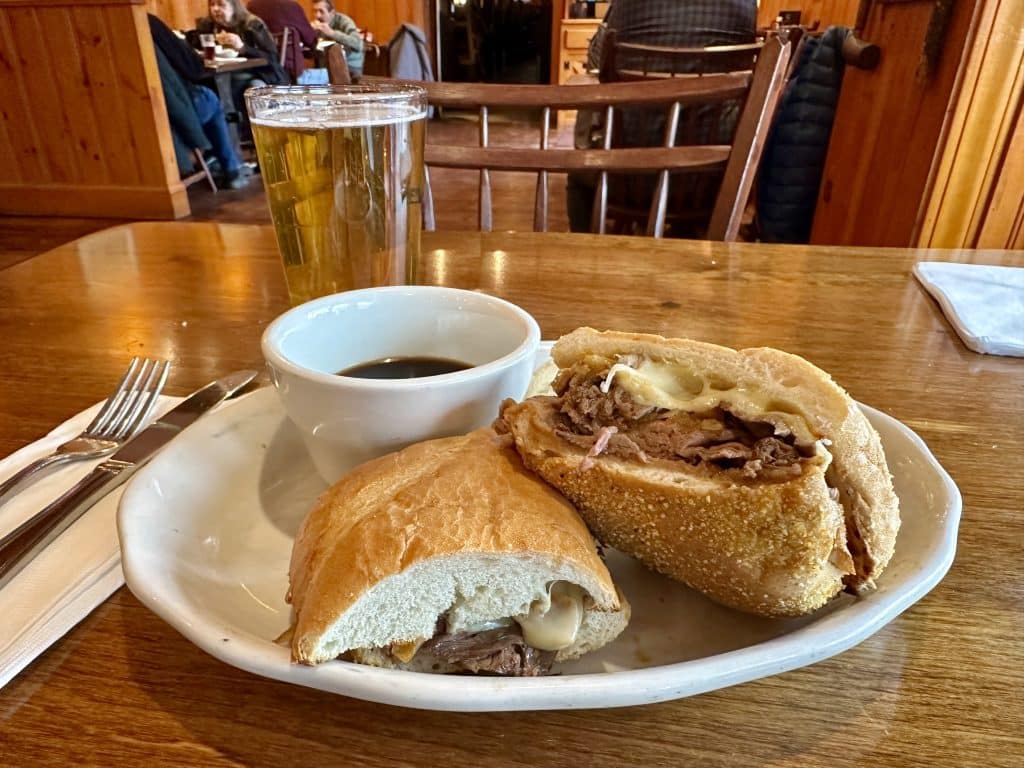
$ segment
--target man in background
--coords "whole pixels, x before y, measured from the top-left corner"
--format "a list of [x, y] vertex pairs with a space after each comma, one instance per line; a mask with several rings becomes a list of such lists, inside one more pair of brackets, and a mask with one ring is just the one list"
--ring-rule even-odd
[[316, 0], [313, 5], [315, 20], [312, 25], [322, 38], [343, 46], [347, 65], [352, 79], [357, 80], [361, 77], [364, 64], [364, 41], [360, 31], [350, 17], [336, 10], [331, 0]]
[[600, 67], [604, 39], [609, 28], [615, 30], [619, 42], [674, 47], [703, 47], [723, 45], [740, 45], [754, 42], [756, 30], [757, 0], [613, 0], [604, 20], [589, 45], [587, 67], [594, 71]]
[[[618, 42], [684, 48], [750, 44], [756, 39], [757, 0], [613, 0], [604, 20], [589, 44], [587, 70], [596, 71], [601, 68], [605, 36], [610, 28], [615, 31]], [[592, 207], [596, 182], [592, 174], [569, 174], [567, 188], [567, 202], [571, 231], [590, 231]], [[620, 144], [626, 146], [659, 146], [663, 140], [664, 118], [653, 120], [642, 114], [626, 114]], [[577, 118], [575, 140], [577, 148], [598, 147], [603, 129], [601, 115], [581, 110]], [[625, 69], [629, 66], [629, 59], [617, 63]]]

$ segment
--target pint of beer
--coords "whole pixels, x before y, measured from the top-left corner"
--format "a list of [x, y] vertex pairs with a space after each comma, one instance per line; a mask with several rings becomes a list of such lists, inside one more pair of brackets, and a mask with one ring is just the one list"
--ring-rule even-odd
[[395, 84], [365, 86], [266, 87], [250, 89], [245, 96], [265, 187], [292, 304], [299, 304], [321, 295], [372, 286], [415, 283], [420, 251], [426, 95], [421, 87]]
[[206, 62], [211, 63], [216, 59], [216, 39], [214, 34], [200, 34], [200, 41], [203, 52], [203, 57]]

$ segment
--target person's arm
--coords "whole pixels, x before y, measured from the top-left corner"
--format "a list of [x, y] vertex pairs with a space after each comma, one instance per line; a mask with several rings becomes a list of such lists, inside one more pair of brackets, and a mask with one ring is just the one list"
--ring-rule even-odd
[[295, 3], [291, 3], [289, 9], [289, 14], [288, 25], [292, 27], [298, 34], [305, 48], [314, 48], [318, 40], [318, 34], [304, 14], [302, 7]]
[[616, 3], [612, 2], [608, 9], [604, 19], [599, 25], [594, 35], [591, 39], [588, 45], [588, 52], [586, 64], [588, 70], [596, 70], [601, 67], [603, 54], [604, 42], [608, 29], [615, 28]]
[[149, 14], [148, 18], [154, 43], [161, 51], [173, 69], [187, 82], [197, 83], [204, 77], [204, 68], [200, 58], [192, 48], [185, 42], [181, 40], [156, 16]]
[[214, 32], [212, 20], [207, 17], [205, 18], [196, 18], [196, 28], [185, 32], [186, 38], [186, 43], [193, 49], [199, 52], [202, 48], [200, 38], [200, 34], [210, 34]]
[[361, 52], [364, 47], [364, 42], [360, 33], [353, 20], [344, 14], [338, 13], [336, 18], [341, 18], [337, 29], [332, 27], [332, 32], [331, 39], [338, 43], [342, 44], [348, 51]]
[[251, 22], [247, 24], [244, 31], [243, 40], [244, 45], [241, 54], [248, 58], [264, 58], [270, 61], [275, 61], [278, 56], [277, 46], [269, 30], [262, 21], [255, 20], [255, 23]]

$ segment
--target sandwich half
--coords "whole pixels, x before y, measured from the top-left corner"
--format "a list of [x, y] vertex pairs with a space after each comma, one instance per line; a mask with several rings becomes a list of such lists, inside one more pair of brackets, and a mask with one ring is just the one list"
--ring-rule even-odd
[[510, 440], [484, 428], [468, 435], [423, 442], [361, 465], [324, 493], [302, 524], [292, 551], [289, 600], [293, 606], [292, 656], [296, 662], [315, 664], [339, 657], [366, 664], [418, 671], [531, 675], [546, 674], [553, 663], [572, 659], [612, 641], [627, 625], [630, 607], [618, 592], [586, 526], [566, 499], [525, 469]]
[[694, 341], [580, 328], [557, 341], [551, 353], [556, 367], [536, 389], [551, 392], [503, 404], [498, 430], [510, 432], [525, 463], [571, 500], [599, 540], [731, 607], [766, 616], [794, 616], [814, 611], [842, 590], [858, 593], [870, 588], [891, 558], [900, 521], [897, 500], [878, 434], [849, 396], [826, 373], [800, 357], [769, 348], [737, 350]]

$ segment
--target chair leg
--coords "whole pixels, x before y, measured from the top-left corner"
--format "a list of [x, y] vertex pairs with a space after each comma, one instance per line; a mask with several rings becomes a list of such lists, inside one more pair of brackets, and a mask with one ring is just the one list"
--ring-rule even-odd
[[435, 221], [432, 192], [429, 175], [429, 169], [424, 165], [424, 183], [422, 197], [422, 203], [423, 225], [425, 231], [435, 231]]
[[203, 173], [213, 192], [217, 193], [217, 187], [207, 164], [201, 150], [196, 147], [193, 151], [193, 154], [201, 168]]

